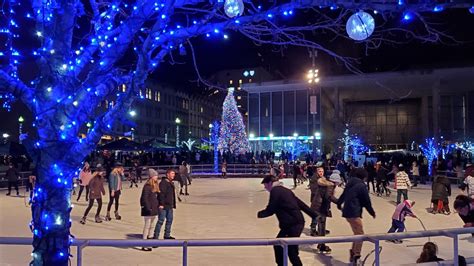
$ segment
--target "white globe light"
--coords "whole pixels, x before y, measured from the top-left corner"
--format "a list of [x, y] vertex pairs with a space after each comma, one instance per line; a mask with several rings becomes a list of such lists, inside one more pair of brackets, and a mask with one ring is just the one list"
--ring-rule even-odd
[[231, 18], [242, 15], [244, 10], [244, 5], [242, 0], [226, 0], [224, 4], [224, 10], [227, 16]]
[[346, 30], [349, 37], [355, 40], [361, 41], [366, 39], [371, 36], [375, 28], [375, 21], [371, 15], [363, 11], [359, 11], [351, 16], [348, 20], [346, 24]]

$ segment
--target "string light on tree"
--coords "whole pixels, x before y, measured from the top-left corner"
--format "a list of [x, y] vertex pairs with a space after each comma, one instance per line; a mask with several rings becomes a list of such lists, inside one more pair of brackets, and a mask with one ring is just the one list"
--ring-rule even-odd
[[224, 10], [227, 16], [231, 18], [242, 15], [244, 10], [244, 5], [242, 0], [225, 0], [224, 6]]
[[438, 158], [438, 156], [440, 152], [440, 150], [434, 138], [427, 138], [425, 141], [425, 145], [421, 145], [419, 146], [421, 151], [426, 158], [428, 162], [428, 173], [431, 177], [432, 171], [433, 161]]

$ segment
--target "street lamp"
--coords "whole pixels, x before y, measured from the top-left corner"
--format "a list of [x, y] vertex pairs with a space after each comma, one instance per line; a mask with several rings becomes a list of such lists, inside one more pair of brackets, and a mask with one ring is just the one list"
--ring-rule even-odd
[[19, 125], [19, 143], [22, 144], [22, 138], [21, 140], [22, 131], [22, 127], [24, 120], [24, 119], [21, 115], [18, 119]]
[[129, 113], [130, 116], [135, 117], [136, 115], [136, 111], [135, 110], [131, 110]]
[[4, 143], [6, 143], [8, 139], [9, 136], [11, 136], [7, 133], [3, 133], [2, 137], [4, 138]]
[[176, 147], [179, 147], [179, 126], [181, 122], [182, 121], [178, 118], [175, 119], [176, 127]]
[[319, 75], [319, 69], [310, 69], [308, 72], [307, 77], [308, 83], [311, 84], [315, 83], [319, 83], [320, 79], [318, 75]]

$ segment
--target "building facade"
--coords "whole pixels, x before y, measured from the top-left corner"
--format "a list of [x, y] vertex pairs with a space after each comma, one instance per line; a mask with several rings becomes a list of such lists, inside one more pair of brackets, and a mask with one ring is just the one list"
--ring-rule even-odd
[[[348, 126], [351, 134], [357, 134], [368, 145], [376, 149], [406, 148], [413, 143], [422, 143], [425, 138], [432, 137], [453, 141], [462, 141], [474, 138], [474, 67], [467, 68], [457, 68], [369, 74], [322, 77], [316, 88], [318, 97], [316, 103], [320, 111], [313, 121], [310, 109], [311, 104], [308, 96], [312, 93], [307, 83], [299, 81], [295, 82], [284, 81], [256, 84], [249, 84], [243, 87], [249, 92], [249, 108], [248, 133], [256, 135], [255, 141], [260, 141], [271, 134], [288, 138], [304, 134], [310, 138], [315, 131], [320, 131], [325, 152], [335, 151], [342, 145], [338, 140], [342, 138], [345, 127]], [[283, 113], [283, 119], [278, 115]]]

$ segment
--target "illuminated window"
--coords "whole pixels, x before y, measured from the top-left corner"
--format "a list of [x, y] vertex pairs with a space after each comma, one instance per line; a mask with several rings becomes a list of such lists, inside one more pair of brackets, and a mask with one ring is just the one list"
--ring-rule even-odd
[[161, 93], [159, 92], [157, 92], [157, 101], [160, 102], [161, 100]]
[[239, 84], [242, 84], [242, 79], [239, 79]]
[[229, 84], [232, 85], [233, 84], [233, 80], [229, 80]]
[[251, 77], [249, 80], [249, 83], [253, 82], [252, 81]]
[[152, 100], [153, 99], [152, 96], [152, 90], [148, 88], [146, 88], [146, 98]]
[[200, 120], [200, 124], [203, 125], [203, 120]]
[[204, 113], [204, 107], [203, 109], [201, 105], [201, 113]]
[[241, 96], [237, 96], [237, 99], [240, 100], [241, 100]]
[[126, 92], [126, 85], [124, 84], [122, 84], [122, 92]]
[[154, 96], [155, 99], [154, 100], [158, 102], [160, 102], [160, 93], [161, 92], [155, 91], [155, 98]]
[[238, 87], [237, 90], [241, 90], [241, 87]]
[[143, 92], [144, 91], [140, 90], [140, 97], [143, 97]]

